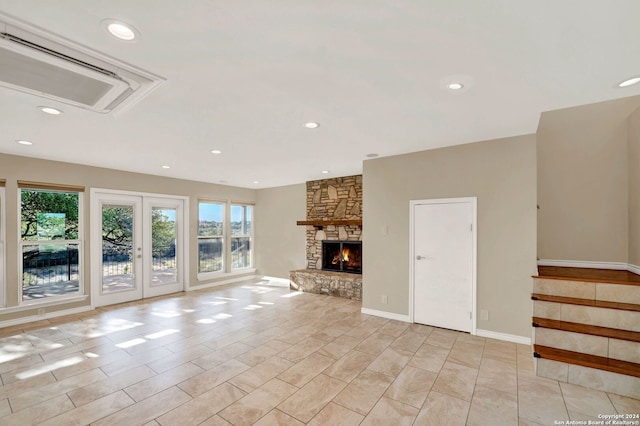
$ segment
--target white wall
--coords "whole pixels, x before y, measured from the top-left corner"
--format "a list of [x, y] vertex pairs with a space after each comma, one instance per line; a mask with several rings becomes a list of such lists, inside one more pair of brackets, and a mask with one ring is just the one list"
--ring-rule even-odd
[[[532, 275], [536, 273], [536, 135], [528, 135], [364, 161], [363, 216], [363, 307], [403, 315], [409, 314], [409, 200], [476, 196], [478, 210], [477, 311], [488, 309], [490, 319], [484, 322], [478, 318], [477, 328], [525, 337], [530, 337]], [[388, 295], [388, 304], [381, 304], [382, 294]], [[387, 236], [381, 231], [387, 228]]]

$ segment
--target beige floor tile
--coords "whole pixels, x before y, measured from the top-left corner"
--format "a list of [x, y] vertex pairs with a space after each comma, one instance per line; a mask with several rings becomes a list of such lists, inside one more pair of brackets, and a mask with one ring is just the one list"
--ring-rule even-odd
[[615, 412], [615, 408], [608, 396], [605, 392], [595, 390], [567, 383], [559, 382], [567, 410], [570, 412], [576, 412], [597, 418], [598, 414], [612, 413]]
[[396, 337], [396, 338], [402, 335], [408, 328], [409, 324], [405, 322], [393, 320], [390, 320], [385, 324], [377, 330], [381, 333], [390, 335]]
[[376, 356], [383, 352], [396, 338], [393, 336], [377, 332], [371, 335], [365, 339], [355, 348], [359, 351], [369, 353]]
[[364, 418], [364, 416], [332, 402], [326, 406], [307, 424], [310, 426], [324, 426], [328, 425], [335, 426], [356, 426], [360, 424]]
[[224, 363], [229, 361], [253, 348], [252, 346], [240, 342], [236, 342], [220, 349], [214, 350], [210, 353], [201, 357], [195, 359], [190, 362], [206, 370], [212, 369]]
[[190, 396], [175, 386], [152, 396], [152, 397], [123, 409], [94, 423], [95, 426], [119, 425], [125, 425], [142, 424], [162, 415], [167, 412], [190, 400]]
[[38, 401], [27, 408], [16, 412], [0, 419], [0, 423], [8, 425], [14, 425], [18, 426], [27, 425], [34, 425], [73, 409], [75, 407], [67, 395], [61, 395], [48, 399], [43, 402]]
[[296, 363], [300, 361], [311, 354], [324, 346], [326, 342], [317, 339], [309, 338], [297, 344], [280, 353], [279, 356], [288, 360]]
[[343, 381], [345, 382], [349, 382], [355, 378], [361, 372], [376, 358], [374, 355], [356, 350], [353, 350], [338, 360], [325, 370], [324, 373], [325, 374]]
[[212, 369], [191, 378], [177, 385], [184, 391], [192, 397], [195, 397], [215, 387], [224, 382], [249, 369], [249, 367], [242, 363], [233, 359]]
[[406, 366], [387, 390], [384, 395], [389, 398], [417, 408], [421, 408], [425, 401], [437, 377], [437, 373], [432, 372], [409, 366]]
[[633, 414], [637, 413], [640, 414], [640, 400], [622, 396], [614, 394], [608, 394], [609, 398], [613, 404], [615, 408], [619, 414]]
[[124, 391], [120, 390], [93, 401], [79, 408], [75, 408], [41, 423], [42, 426], [56, 426], [60, 425], [71, 426], [75, 425], [80, 426], [92, 423], [102, 418], [112, 414], [135, 403]]
[[222, 410], [246, 395], [246, 393], [228, 383], [224, 383], [183, 404], [163, 415], [157, 418], [158, 423], [164, 426], [179, 425], [198, 424], [210, 418]]
[[51, 398], [55, 396], [61, 395], [76, 389], [98, 381], [106, 377], [104, 373], [98, 369], [87, 372], [81, 373], [61, 381], [53, 382], [38, 388], [30, 390], [9, 398], [9, 402], [14, 412], [22, 410], [33, 405]]
[[482, 359], [476, 384], [499, 391], [517, 395], [517, 372], [516, 367], [512, 364], [494, 360], [489, 358]]
[[101, 398], [114, 392], [120, 390], [151, 377], [155, 374], [152, 370], [145, 365], [136, 367], [114, 376], [106, 378], [74, 390], [67, 393], [77, 408], [78, 407]]
[[429, 335], [426, 340], [427, 344], [440, 347], [447, 349], [451, 349], [456, 341], [460, 333], [442, 329], [436, 328]]
[[368, 369], [382, 373], [395, 378], [404, 368], [408, 363], [412, 357], [413, 353], [399, 349], [388, 347], [367, 367]]
[[434, 391], [468, 401], [471, 401], [476, 380], [479, 370], [450, 362], [446, 362], [439, 374], [432, 388]]
[[474, 368], [479, 368], [482, 357], [483, 350], [483, 346], [475, 344], [462, 342], [456, 340], [447, 358], [447, 361], [456, 363]]
[[417, 351], [409, 362], [409, 365], [433, 372], [439, 372], [442, 368], [448, 356], [450, 349], [434, 346], [425, 342]]
[[267, 414], [254, 424], [254, 426], [303, 426], [303, 423], [277, 409], [274, 409]]
[[275, 408], [281, 402], [298, 390], [298, 388], [278, 379], [273, 379], [261, 387], [243, 397], [220, 412], [220, 416], [234, 425], [239, 426], [252, 424]]
[[385, 392], [393, 381], [393, 377], [388, 376], [382, 373], [369, 370], [364, 370], [343, 390], [334, 398], [334, 402], [340, 405], [363, 415], [367, 414]]
[[415, 353], [425, 341], [427, 337], [425, 334], [418, 333], [407, 329], [404, 333], [397, 338], [390, 346], [397, 349], [410, 352]]
[[338, 337], [333, 341], [327, 344], [317, 351], [319, 354], [330, 357], [335, 359], [339, 359], [345, 355], [359, 344], [362, 340], [358, 338], [345, 335], [343, 335]]
[[451, 396], [432, 391], [429, 394], [415, 421], [414, 425], [427, 426], [463, 426], [466, 422], [470, 405], [469, 401], [462, 400]]
[[552, 424], [556, 421], [561, 420], [567, 420], [568, 414], [559, 385], [557, 381], [535, 377], [531, 378], [525, 378], [519, 375], [518, 384], [518, 403], [519, 417], [531, 421], [542, 424]]
[[365, 418], [361, 424], [362, 426], [375, 425], [396, 426], [394, 425], [402, 426], [406, 425], [408, 426], [413, 424], [419, 410], [414, 407], [383, 397], [373, 408]]
[[217, 415], [211, 417], [204, 422], [201, 423], [197, 426], [234, 426], [228, 422], [224, 419]]
[[132, 385], [125, 388], [125, 392], [137, 402], [147, 398], [161, 391], [169, 388], [188, 379], [203, 373], [205, 370], [191, 363], [186, 363], [160, 374], [156, 375]]
[[481, 386], [476, 386], [470, 408], [467, 421], [467, 426], [484, 426], [489, 424], [497, 426], [501, 425], [508, 426], [517, 424], [518, 420], [518, 403], [516, 394], [501, 392]]
[[246, 392], [250, 392], [258, 388], [289, 368], [294, 365], [293, 363], [277, 356], [268, 359], [262, 363], [255, 366], [234, 377], [228, 381], [230, 383]]
[[[99, 424], [134, 424], [151, 426], [181, 424], [232, 425], [219, 412], [235, 413], [239, 423], [249, 423], [240, 413], [260, 425], [279, 424], [347, 425], [363, 423], [399, 424], [417, 414], [415, 424], [514, 424], [529, 426], [553, 424], [553, 420], [594, 420], [599, 412], [640, 413], [640, 400], [605, 393], [536, 376], [531, 347], [428, 326], [400, 322], [360, 313], [362, 303], [323, 295], [292, 293], [287, 289], [246, 283], [100, 308], [87, 313], [0, 329], [0, 424], [82, 424], [93, 421]], [[605, 383], [611, 374], [576, 368], [564, 375], [571, 383]], [[617, 379], [618, 388], [627, 391], [637, 388], [636, 380]], [[142, 344], [120, 349], [116, 344], [142, 339]], [[286, 326], [291, 318], [305, 318], [294, 328]], [[285, 351], [289, 359], [278, 356]], [[9, 346], [13, 352], [1, 352]]]
[[346, 386], [345, 382], [336, 379], [323, 374], [320, 374], [298, 391], [278, 406], [277, 408], [301, 421], [306, 422], [310, 420], [319, 412]]
[[0, 400], [0, 418], [1, 418], [10, 414], [11, 414], [11, 408], [9, 404], [8, 399], [4, 399]]
[[191, 348], [184, 350], [161, 359], [147, 364], [147, 366], [157, 373], [159, 374], [172, 369], [186, 363], [202, 357], [211, 353], [211, 349], [199, 344]]
[[334, 363], [334, 359], [315, 353], [313, 353], [285, 371], [279, 374], [278, 378], [299, 388], [303, 387], [307, 383]]

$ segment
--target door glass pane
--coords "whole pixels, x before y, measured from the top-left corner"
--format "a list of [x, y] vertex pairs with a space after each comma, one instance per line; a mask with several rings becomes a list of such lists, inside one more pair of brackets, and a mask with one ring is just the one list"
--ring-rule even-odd
[[176, 248], [177, 229], [176, 226], [176, 208], [164, 208], [154, 207], [152, 210], [152, 274], [151, 285], [160, 285], [173, 283], [177, 282], [177, 272], [176, 263], [177, 259]]
[[133, 276], [133, 217], [134, 212], [133, 206], [111, 205], [102, 205], [102, 264], [103, 268], [102, 289], [104, 293], [131, 289], [135, 287]]

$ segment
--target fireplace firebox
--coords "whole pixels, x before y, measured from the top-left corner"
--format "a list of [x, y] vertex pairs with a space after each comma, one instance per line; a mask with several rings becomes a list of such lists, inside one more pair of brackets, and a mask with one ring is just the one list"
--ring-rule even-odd
[[326, 240], [322, 242], [322, 270], [344, 272], [358, 274], [362, 274], [362, 241], [334, 241]]

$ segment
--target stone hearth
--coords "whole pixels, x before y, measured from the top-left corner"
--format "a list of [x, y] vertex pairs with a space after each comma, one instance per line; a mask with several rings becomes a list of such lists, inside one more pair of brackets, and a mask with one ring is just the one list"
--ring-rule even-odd
[[290, 289], [319, 294], [324, 294], [361, 301], [362, 299], [362, 276], [357, 274], [334, 272], [318, 270], [303, 269], [299, 270], [290, 271]]

